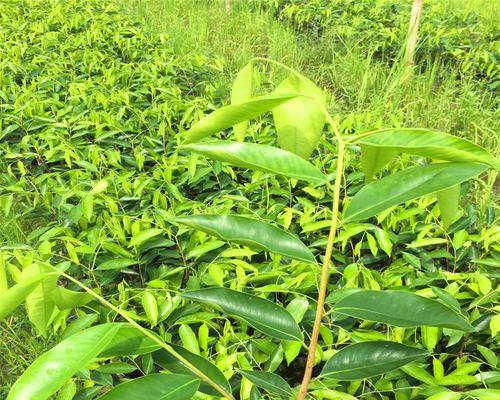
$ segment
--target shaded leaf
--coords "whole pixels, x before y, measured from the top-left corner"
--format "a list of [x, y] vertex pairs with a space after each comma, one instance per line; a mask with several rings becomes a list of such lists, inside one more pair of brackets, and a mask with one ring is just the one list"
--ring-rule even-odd
[[78, 292], [70, 290], [60, 286], [56, 286], [52, 291], [52, 299], [57, 307], [62, 310], [63, 309], [68, 309], [80, 307], [88, 303], [94, 299], [92, 295], [86, 292]]
[[340, 299], [334, 306], [335, 312], [352, 317], [389, 324], [402, 327], [432, 326], [449, 328], [466, 331], [472, 331], [473, 327], [457, 312], [437, 301], [420, 296], [410, 292], [391, 290], [378, 291], [372, 290], [360, 290]]
[[[224, 375], [218, 368], [206, 359], [187, 350], [181, 346], [171, 345], [172, 348], [189, 362], [209, 377], [209, 378], [230, 393], [231, 387]], [[174, 373], [185, 374], [193, 376], [197, 376], [192, 370], [163, 349], [152, 353], [154, 362], [163, 368], [168, 370]], [[218, 395], [218, 392], [214, 388], [207, 384], [202, 382], [199, 390], [205, 394], [214, 395]]]
[[283, 308], [268, 300], [247, 294], [224, 288], [207, 288], [205, 289], [185, 292], [182, 296], [188, 299], [204, 303], [219, 309], [233, 317], [242, 319], [246, 321], [255, 328], [266, 334], [279, 339], [289, 340], [302, 341], [302, 334], [299, 327], [291, 315]]
[[321, 375], [329, 378], [341, 380], [357, 380], [371, 377], [383, 374], [399, 368], [409, 363], [429, 355], [427, 351], [420, 349], [403, 345], [399, 343], [386, 341], [374, 341], [370, 342], [363, 342], [351, 345], [342, 349], [329, 359], [322, 370]]
[[257, 386], [267, 391], [272, 394], [274, 394], [288, 398], [292, 395], [292, 391], [290, 385], [280, 376], [276, 374], [270, 372], [264, 371], [246, 371], [242, 370], [240, 372], [243, 376], [249, 380]]
[[122, 323], [119, 327], [112, 342], [108, 345], [99, 353], [99, 357], [110, 357], [127, 356], [148, 354], [161, 348], [161, 346], [150, 338], [146, 336], [140, 331], [130, 324]]
[[396, 153], [392, 150], [381, 147], [370, 146], [361, 144], [361, 166], [366, 178], [366, 182], [370, 182], [372, 179], [374, 174], [378, 172], [388, 163], [395, 157]]

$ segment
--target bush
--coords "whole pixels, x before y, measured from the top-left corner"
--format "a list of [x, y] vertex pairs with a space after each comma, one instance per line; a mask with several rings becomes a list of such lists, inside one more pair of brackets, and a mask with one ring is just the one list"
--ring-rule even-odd
[[[240, 244], [228, 244], [210, 233], [188, 229], [173, 217], [189, 214], [231, 214], [251, 216], [300, 236], [312, 254], [319, 260], [326, 246], [332, 196], [328, 187], [230, 165], [179, 149], [185, 130], [221, 101], [212, 81], [217, 64], [197, 54], [179, 58], [163, 43], [121, 15], [118, 8], [96, 0], [4, 2], [0, 6], [1, 61], [0, 204], [5, 221], [21, 221], [27, 236], [21, 242], [5, 241], [0, 250], [1, 319], [22, 302], [10, 302], [13, 288], [25, 294], [27, 314], [39, 335], [57, 335], [60, 346], [55, 348], [58, 362], [73, 362], [68, 376], [50, 388], [48, 378], [39, 385], [46, 394], [59, 388], [82, 399], [97, 398], [122, 382], [145, 382], [165, 378], [156, 374], [165, 369], [177, 374], [169, 377], [188, 392], [198, 389], [199, 381], [185, 376], [189, 362], [227, 388], [229, 380], [235, 396], [259, 398], [253, 381], [265, 397], [276, 398], [274, 382], [285, 391], [300, 381], [306, 354], [296, 342], [271, 338], [265, 328], [257, 329], [244, 318], [262, 298], [270, 300], [268, 317], [286, 310], [303, 332], [309, 332], [314, 319], [318, 269], [310, 263]], [[462, 186], [463, 206], [449, 229], [443, 227], [435, 197], [425, 197], [405, 203], [366, 221], [346, 224], [340, 229], [333, 253], [334, 263], [329, 289], [345, 289], [327, 298], [328, 310], [340, 299], [336, 295], [355, 289], [404, 289], [460, 310], [476, 331], [468, 333], [442, 327], [394, 328], [385, 324], [352, 318], [340, 320], [330, 312], [324, 317], [316, 365], [328, 361], [344, 344], [389, 339], [435, 352], [435, 359], [367, 380], [336, 380], [312, 387], [315, 397], [382, 398], [384, 392], [398, 389], [399, 399], [426, 398], [450, 387], [456, 392], [497, 386], [498, 317], [495, 306], [499, 251], [495, 209], [476, 187], [492, 188], [494, 172], [490, 176]], [[203, 305], [183, 293], [205, 287], [248, 296], [250, 304], [233, 319], [234, 312]], [[332, 178], [337, 164], [332, 132], [326, 128], [313, 152], [314, 166]], [[347, 154], [343, 202], [347, 203], [365, 183], [354, 144]], [[276, 127], [264, 117], [245, 130], [249, 142], [276, 144]], [[405, 166], [424, 164], [423, 158], [397, 158], [380, 175], [389, 175]], [[159, 342], [183, 356], [188, 362], [180, 363], [160, 349]], [[140, 325], [148, 338], [123, 321]], [[36, 386], [28, 377], [20, 378], [25, 387]], [[66, 352], [68, 343], [86, 351]], [[214, 397], [213, 389], [200, 385], [200, 390]], [[67, 275], [54, 277], [52, 266]], [[83, 291], [82, 284], [94, 290], [93, 296]]]

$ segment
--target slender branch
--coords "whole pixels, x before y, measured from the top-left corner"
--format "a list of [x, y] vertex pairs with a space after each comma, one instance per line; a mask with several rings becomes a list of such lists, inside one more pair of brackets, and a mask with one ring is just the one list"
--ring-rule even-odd
[[[328, 123], [332, 128], [338, 143], [338, 153], [336, 175], [333, 190], [333, 199], [331, 224], [322, 267], [315, 320], [308, 350], [306, 365], [300, 390], [298, 395], [297, 400], [304, 400], [307, 395], [309, 384], [311, 380], [312, 372], [314, 365], [316, 351], [323, 315], [329, 277], [329, 270], [333, 249], [334, 241], [336, 237], [338, 226], [340, 202], [340, 195], [344, 165], [345, 140], [340, 134], [334, 121], [323, 103], [314, 98], [308, 97], [316, 102], [323, 112]], [[263, 61], [277, 65], [289, 71], [301, 79], [305, 80], [306, 78], [291, 68], [279, 62], [273, 60], [260, 57], [256, 57], [250, 61]], [[348, 140], [353, 140], [353, 138], [345, 138]]]
[[321, 323], [324, 311], [324, 305], [329, 277], [329, 270], [335, 237], [337, 232], [340, 201], [340, 194], [343, 171], [344, 171], [344, 157], [345, 143], [341, 138], [339, 144], [337, 165], [335, 182], [334, 187], [332, 213], [331, 225], [323, 263], [319, 290], [317, 304], [316, 314], [308, 352], [307, 360], [301, 387], [298, 395], [297, 400], [302, 400], [306, 397], [313, 370], [317, 345]]
[[197, 368], [190, 362], [177, 352], [169, 345], [159, 338], [149, 330], [144, 328], [131, 318], [128, 315], [78, 280], [52, 266], [52, 265], [43, 261], [43, 264], [53, 269], [56, 273], [71, 281], [91, 295], [104, 305], [118, 314], [143, 334], [159, 345], [196, 374], [200, 378], [212, 387], [226, 399], [231, 400], [236, 400], [233, 396], [211, 379], [203, 372]]

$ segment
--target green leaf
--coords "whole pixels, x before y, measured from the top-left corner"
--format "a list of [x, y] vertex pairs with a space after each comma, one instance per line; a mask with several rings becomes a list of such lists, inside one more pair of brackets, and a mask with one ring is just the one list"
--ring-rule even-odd
[[228, 163], [235, 166], [268, 172], [292, 178], [301, 179], [311, 182], [324, 184], [326, 181], [326, 176], [317, 168], [302, 158], [290, 152], [271, 146], [252, 143], [243, 143], [224, 141], [215, 141], [206, 143], [193, 144], [181, 146], [181, 149], [192, 151], [206, 156], [210, 158]]
[[200, 353], [198, 341], [196, 335], [189, 325], [183, 324], [179, 328], [179, 335], [184, 348], [195, 354], [199, 355]]
[[189, 143], [201, 140], [203, 138], [226, 129], [237, 124], [254, 118], [265, 112], [269, 111], [299, 95], [295, 94], [271, 94], [267, 95], [254, 97], [248, 101], [243, 103], [230, 105], [221, 108], [213, 112], [198, 122], [186, 132], [186, 142]]
[[[240, 70], [235, 79], [232, 86], [231, 95], [231, 104], [240, 104], [245, 102], [251, 99], [252, 93], [252, 63], [250, 62], [244, 67]], [[243, 141], [245, 137], [248, 124], [248, 120], [240, 123], [233, 126], [234, 131], [236, 137], [238, 141]]]
[[52, 291], [52, 299], [55, 304], [60, 310], [65, 309], [70, 309], [80, 307], [88, 303], [94, 299], [92, 295], [86, 292], [78, 292], [70, 290], [60, 286], [56, 286]]
[[59, 392], [57, 397], [56, 400], [72, 400], [77, 392], [77, 388], [76, 383], [72, 380], [65, 384]]
[[149, 400], [153, 399], [158, 400], [184, 400], [191, 399], [197, 391], [199, 384], [199, 380], [190, 376], [174, 374], [167, 374], [160, 373], [143, 376], [120, 384], [102, 396], [97, 399], [102, 400]]
[[[183, 357], [195, 367], [209, 377], [210, 379], [228, 392], [231, 392], [231, 387], [224, 375], [219, 369], [205, 358], [190, 352], [181, 346], [171, 345], [174, 350]], [[186, 374], [192, 376], [197, 376], [192, 370], [166, 351], [164, 350], [160, 350], [152, 354], [154, 362], [163, 368], [173, 373]], [[202, 392], [209, 395], [218, 395], [218, 392], [214, 388], [207, 384], [202, 382], [199, 389]]]
[[185, 292], [182, 297], [207, 304], [224, 312], [233, 317], [243, 319], [255, 328], [268, 335], [279, 339], [297, 341], [302, 341], [302, 334], [298, 325], [290, 314], [283, 308], [268, 300], [251, 295], [224, 288], [207, 288], [205, 289]]
[[14, 285], [9, 289], [2, 293], [1, 297], [0, 308], [0, 321], [1, 321], [13, 312], [40, 283], [43, 280], [47, 277], [47, 274], [41, 274], [37, 276], [34, 276]]
[[47, 352], [43, 354], [32, 363], [15, 383], [10, 390], [7, 400], [43, 400], [47, 399], [58, 390], [79, 370], [83, 368], [105, 348], [113, 339], [121, 324], [110, 323], [96, 326], [79, 332], [64, 340]]
[[315, 148], [320, 138], [325, 122], [325, 115], [321, 107], [326, 103], [324, 94], [315, 84], [305, 77], [300, 77], [293, 75], [286, 79], [275, 89], [274, 93], [278, 94], [291, 93], [298, 93], [302, 95], [310, 97], [297, 97], [284, 104], [277, 107], [273, 110], [273, 116], [280, 146], [284, 149], [307, 159]]
[[138, 264], [138, 261], [133, 259], [123, 258], [115, 258], [117, 259], [112, 259], [104, 262], [98, 265], [97, 270], [120, 270], [128, 267], [134, 265]]
[[99, 353], [99, 357], [112, 357], [127, 356], [148, 354], [161, 348], [161, 346], [150, 338], [146, 336], [140, 331], [130, 324], [122, 323], [116, 333], [112, 342]]
[[246, 371], [242, 370], [240, 372], [243, 376], [249, 380], [257, 386], [267, 391], [272, 394], [274, 394], [288, 398], [292, 397], [292, 391], [290, 385], [280, 376], [276, 374], [270, 372], [264, 371]]
[[466, 331], [472, 331], [473, 327], [459, 314], [450, 308], [435, 300], [432, 300], [409, 292], [393, 290], [376, 291], [374, 290], [360, 290], [340, 299], [334, 306], [334, 311], [337, 313], [357, 318], [389, 324], [396, 326], [405, 327], [429, 326], [442, 327]]
[[341, 380], [357, 380], [371, 377], [386, 373], [399, 368], [409, 363], [429, 355], [427, 351], [420, 349], [403, 345], [395, 342], [383, 341], [373, 341], [371, 342], [362, 342], [345, 347], [333, 355], [326, 363], [321, 373], [321, 376]]
[[[384, 129], [379, 132], [360, 139], [356, 142], [362, 145], [373, 147], [382, 148], [386, 151], [391, 151], [393, 154], [399, 152], [426, 157], [437, 160], [459, 162], [465, 162], [486, 164], [498, 169], [500, 165], [499, 161], [493, 157], [490, 153], [481, 147], [465, 139], [461, 138], [445, 133], [425, 129], [403, 128], [394, 128], [390, 129]], [[382, 168], [383, 166], [381, 161], [377, 164]]]
[[352, 199], [344, 215], [346, 221], [359, 221], [373, 216], [391, 207], [410, 200], [446, 189], [479, 175], [487, 169], [485, 165], [469, 163], [441, 163], [418, 167], [410, 168], [388, 176], [371, 183], [360, 190]]
[[156, 229], [152, 228], [140, 232], [136, 235], [134, 235], [130, 241], [129, 246], [129, 247], [140, 246], [144, 243], [157, 236], [161, 234], [164, 231], [161, 229]]
[[45, 336], [48, 325], [52, 317], [54, 310], [54, 302], [51, 295], [56, 288], [58, 276], [50, 272], [54, 271], [49, 266], [35, 263], [24, 269], [21, 275], [21, 280], [34, 276], [38, 276], [41, 274], [46, 274], [46, 277], [30, 292], [26, 298], [26, 307], [28, 316], [30, 320], [35, 326], [37, 330], [41, 335]]
[[226, 241], [245, 245], [253, 248], [262, 249], [289, 257], [297, 260], [314, 263], [315, 259], [312, 253], [305, 244], [293, 235], [272, 225], [262, 221], [247, 217], [232, 215], [194, 215], [192, 216], [177, 217], [172, 220], [178, 223], [183, 224], [208, 233]]
[[454, 221], [458, 210], [459, 205], [460, 193], [461, 186], [459, 184], [437, 192], [436, 194], [443, 224], [445, 228], [449, 227]]
[[158, 306], [156, 298], [151, 292], [145, 291], [142, 296], [141, 301], [144, 310], [152, 326], [156, 325], [158, 321]]
[[366, 178], [366, 182], [370, 182], [372, 179], [374, 174], [378, 172], [388, 163], [395, 157], [396, 153], [392, 150], [380, 147], [371, 146], [361, 144], [361, 166]]

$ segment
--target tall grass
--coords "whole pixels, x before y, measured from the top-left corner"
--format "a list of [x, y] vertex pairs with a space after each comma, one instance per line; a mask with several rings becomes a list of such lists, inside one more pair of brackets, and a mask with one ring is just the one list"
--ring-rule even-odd
[[[193, 0], [126, 0], [126, 9], [134, 16], [139, 18], [151, 32], [165, 35], [168, 42], [178, 53], [201, 52], [219, 59], [223, 67], [220, 78], [222, 87], [229, 88], [229, 84], [237, 71], [255, 56], [269, 57], [281, 61], [303, 72], [330, 93], [330, 105], [344, 123], [344, 127], [359, 130], [396, 125], [429, 127], [463, 135], [488, 147], [494, 152], [498, 150], [498, 137], [494, 134], [500, 127], [500, 118], [492, 94], [481, 90], [475, 82], [457, 78], [457, 71], [450, 67], [443, 67], [438, 60], [428, 60], [430, 64], [419, 73], [408, 79], [402, 64], [397, 62], [390, 66], [369, 56], [373, 43], [358, 43], [354, 45], [340, 44], [325, 37], [310, 37], [296, 33], [292, 28], [284, 25], [263, 10], [250, 10], [246, 0], [233, 0], [233, 9], [228, 14], [222, 0], [205, 1]], [[475, 9], [480, 13], [485, 13], [485, 21], [491, 22], [500, 13], [486, 0], [445, 0], [442, 7], [449, 12], [464, 7]]]

